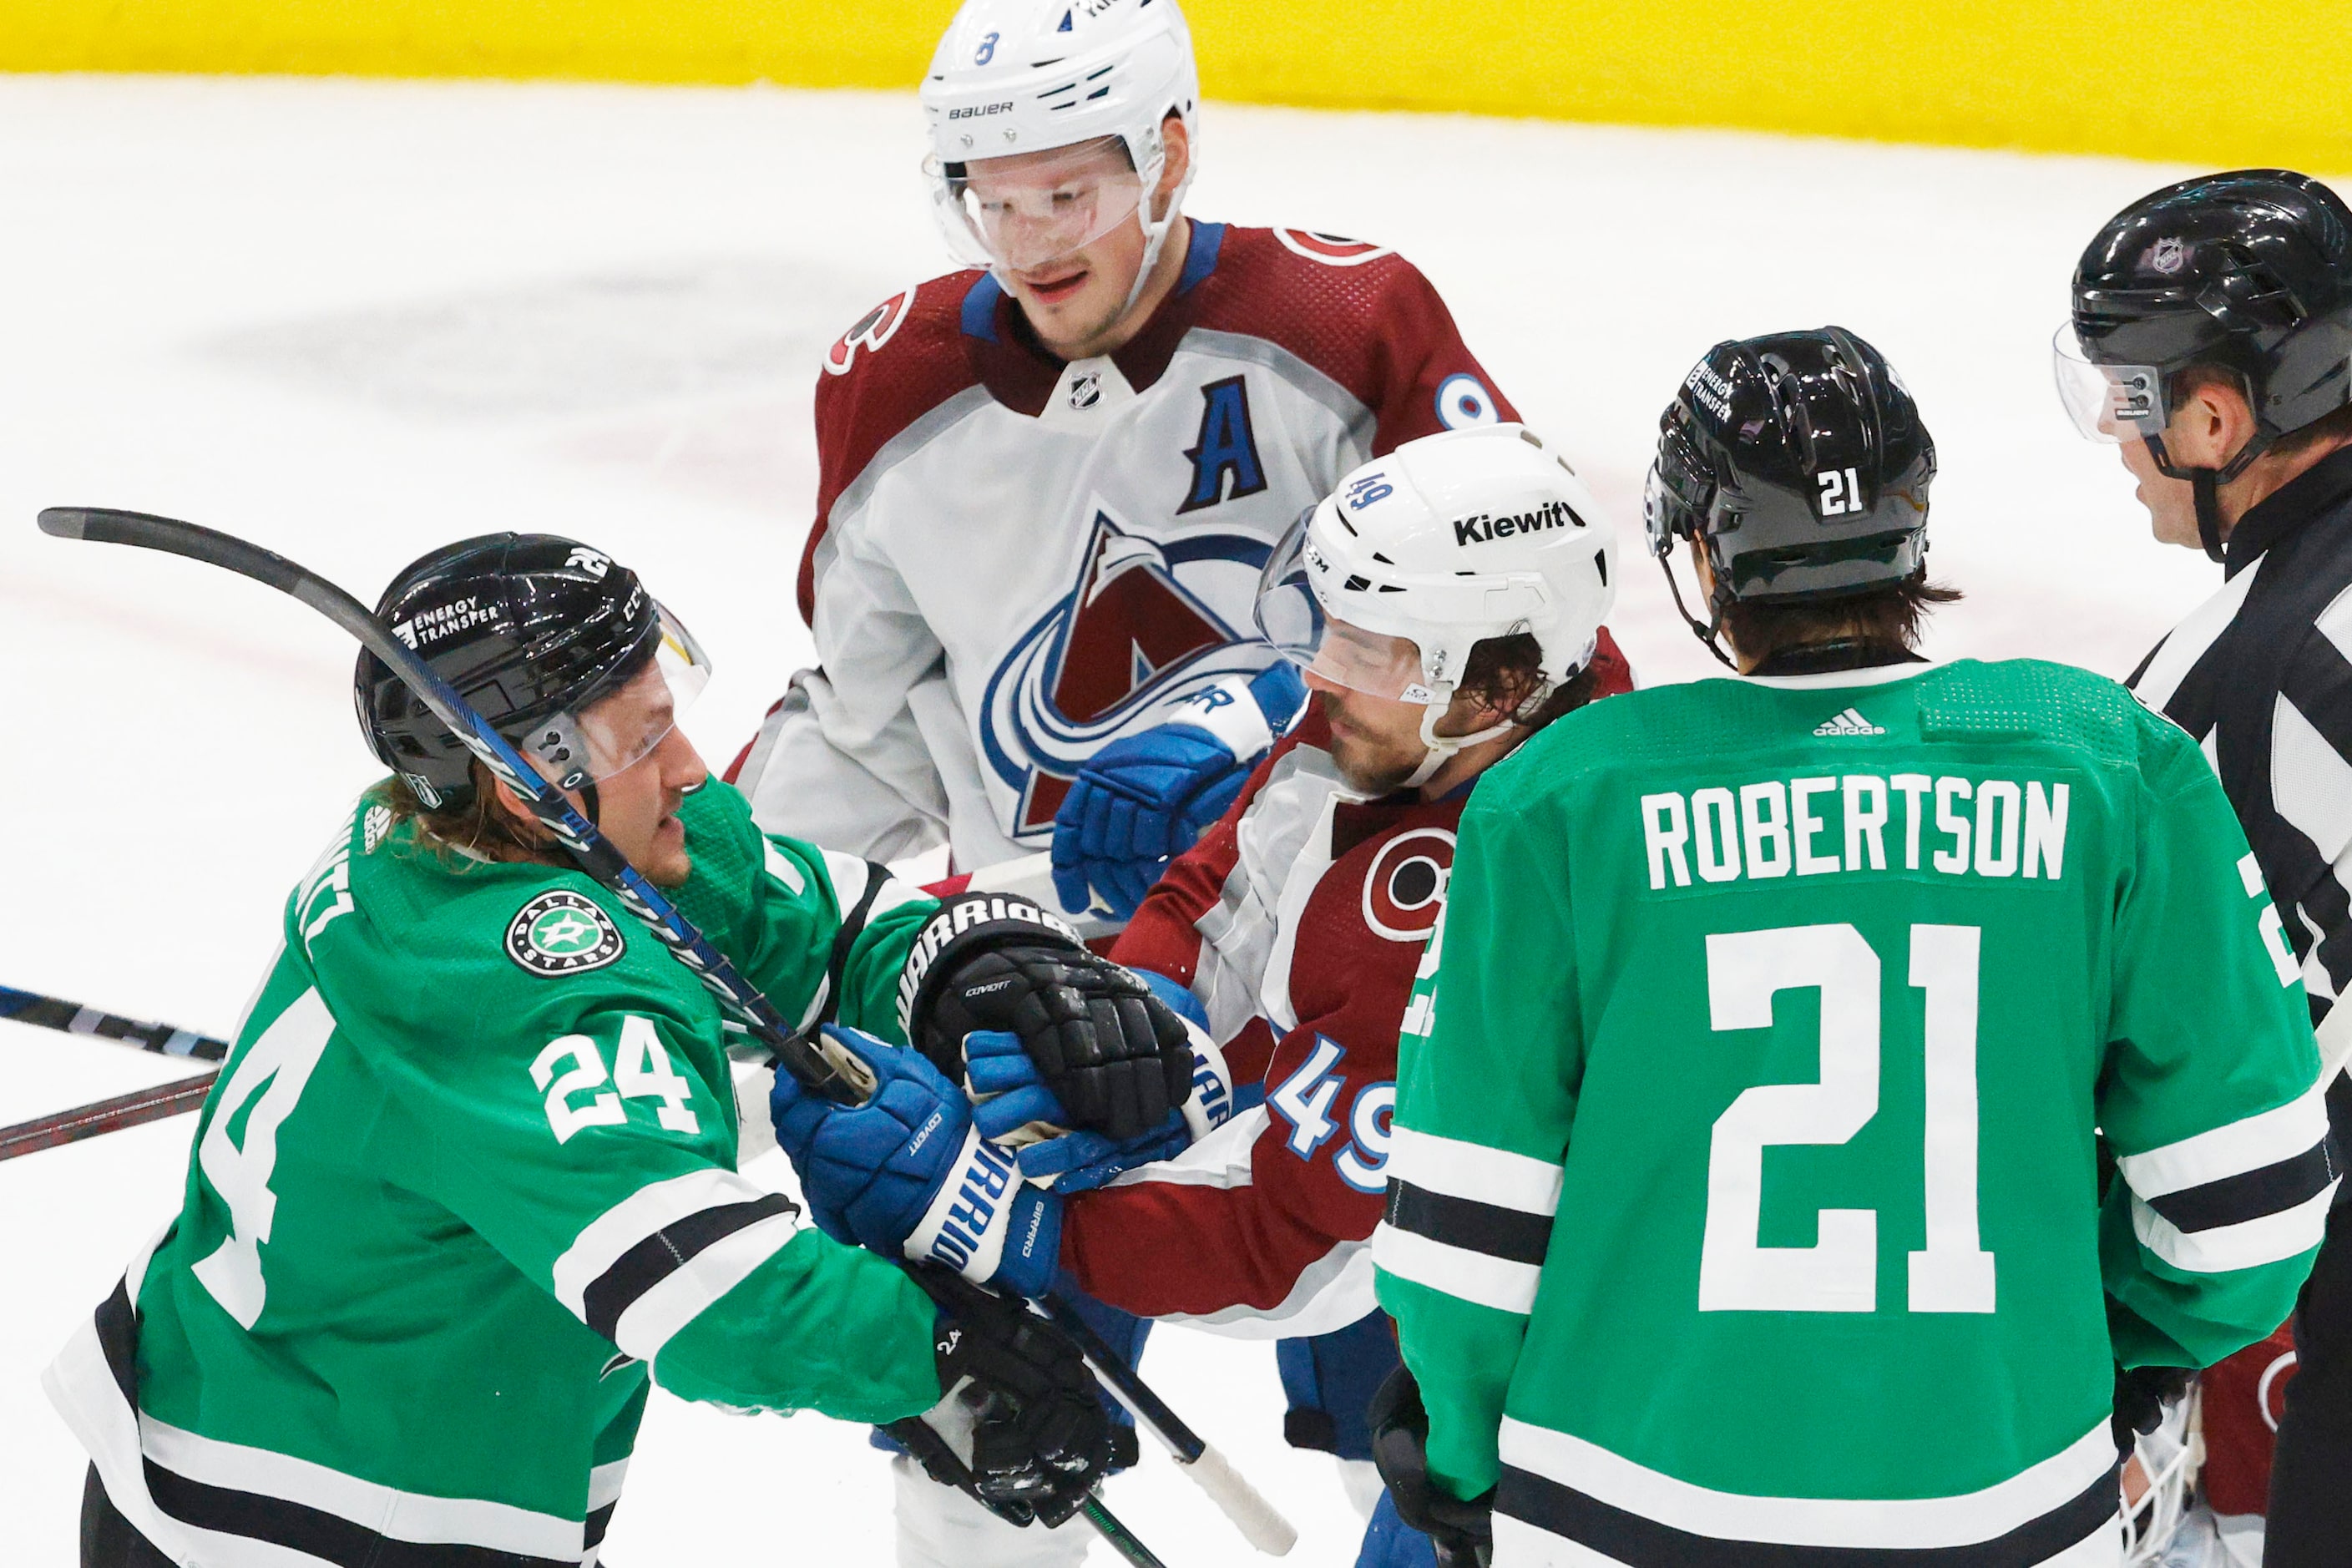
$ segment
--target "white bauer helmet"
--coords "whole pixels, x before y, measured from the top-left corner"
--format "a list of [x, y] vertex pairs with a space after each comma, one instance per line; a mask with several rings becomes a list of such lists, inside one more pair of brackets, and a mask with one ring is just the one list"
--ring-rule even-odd
[[2152, 1433], [2134, 1433], [2133, 1452], [2119, 1476], [2122, 1496], [2123, 1568], [2160, 1568], [2185, 1521], [2204, 1458], [2200, 1389], [2193, 1384], [2184, 1399], [2166, 1405], [2158, 1426]]
[[[942, 38], [918, 95], [927, 116], [932, 148], [924, 167], [949, 248], [964, 263], [998, 271], [1040, 264], [1076, 249], [1134, 216], [1147, 239], [1144, 258], [1127, 303], [1134, 305], [1175, 223], [1198, 156], [1198, 79], [1188, 26], [1175, 0], [965, 0]], [[1035, 195], [1055, 205], [1048, 217], [1068, 242], [1034, 258], [1006, 255], [1004, 230], [967, 183], [968, 165], [982, 160], [1066, 148], [1088, 150], [1108, 138], [1123, 143], [1136, 177], [1103, 190], [1054, 191], [1048, 183]], [[1162, 121], [1172, 112], [1183, 122], [1193, 152], [1185, 177], [1156, 219], [1149, 199], [1166, 166]]]
[[[1259, 630], [1273, 647], [1321, 679], [1379, 697], [1425, 705], [1420, 737], [1428, 753], [1407, 784], [1421, 784], [1459, 749], [1503, 735], [1590, 661], [1615, 595], [1616, 534], [1567, 461], [1534, 432], [1514, 423], [1454, 429], [1412, 441], [1346, 475], [1334, 493], [1301, 515], [1276, 547], [1261, 575], [1255, 611]], [[1441, 737], [1433, 728], [1451, 704], [1474, 647], [1482, 640], [1530, 633], [1540, 647], [1540, 685], [1510, 718], [1470, 735]]]

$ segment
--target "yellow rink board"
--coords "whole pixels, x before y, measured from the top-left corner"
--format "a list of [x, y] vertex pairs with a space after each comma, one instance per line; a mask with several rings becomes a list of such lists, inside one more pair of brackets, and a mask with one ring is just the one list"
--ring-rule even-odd
[[[2210, 0], [2188, 5], [2059, 0], [1779, 0], [1757, 5], [1674, 0], [1192, 0], [1204, 90], [1213, 98], [1334, 108], [1411, 109], [1627, 123], [1724, 126], [1903, 141], [2110, 153], [2223, 164], [2275, 163], [2320, 170], [2352, 170], [2352, 0]], [[940, 0], [0, 0], [0, 68], [489, 77], [904, 88], [918, 79], [952, 5]]]

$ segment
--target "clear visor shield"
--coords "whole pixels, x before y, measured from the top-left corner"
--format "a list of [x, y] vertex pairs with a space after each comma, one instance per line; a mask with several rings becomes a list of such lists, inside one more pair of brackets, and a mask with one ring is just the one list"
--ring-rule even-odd
[[698, 643], [675, 615], [656, 605], [660, 633], [653, 663], [577, 714], [560, 713], [533, 731], [530, 752], [546, 775], [566, 787], [609, 779], [637, 763], [661, 745], [708, 684], [712, 666]]
[[1306, 516], [1285, 535], [1262, 573], [1255, 613], [1257, 626], [1270, 647], [1308, 672], [1333, 684], [1384, 699], [1430, 704], [1439, 698], [1425, 680], [1420, 647], [1411, 639], [1370, 631], [1329, 616], [1314, 592], [1311, 579], [1326, 568], [1307, 534]]
[[2117, 443], [2127, 435], [2143, 439], [2160, 436], [2167, 422], [2162, 371], [2158, 366], [2095, 363], [2084, 353], [2072, 323], [2060, 327], [2053, 342], [2053, 362], [2058, 393], [2071, 418], [2084, 436], [2098, 442]]
[[1116, 138], [1105, 138], [1065, 149], [968, 162], [952, 176], [936, 158], [926, 161], [948, 239], [958, 258], [973, 266], [1024, 271], [1047, 266], [1071, 256], [1135, 217], [1142, 201], [1143, 175], [1128, 166], [1122, 145]]

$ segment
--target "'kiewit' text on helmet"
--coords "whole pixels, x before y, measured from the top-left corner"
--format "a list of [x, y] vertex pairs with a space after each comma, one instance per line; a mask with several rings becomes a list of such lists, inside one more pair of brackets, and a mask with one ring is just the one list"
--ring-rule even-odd
[[[2082, 433], [2096, 440], [2143, 439], [2161, 472], [2194, 482], [2200, 528], [2209, 555], [2221, 558], [2220, 518], [2214, 492], [2278, 440], [2352, 403], [2352, 211], [2326, 184], [2282, 169], [2212, 174], [2167, 186], [2132, 204], [2105, 225], [2084, 253], [2073, 277], [2071, 318], [2053, 344], [2061, 398]], [[2189, 370], [2226, 372], [2245, 395], [2257, 425], [2253, 436], [2219, 468], [2185, 468], [2166, 448], [2164, 435]]]
[[1661, 416], [1659, 446], [1645, 489], [1644, 519], [1650, 548], [1664, 567], [1680, 605], [1669, 557], [1677, 541], [1700, 541], [1712, 581], [1709, 624], [1685, 616], [1717, 657], [1729, 662], [1715, 639], [1730, 604], [1826, 599], [1868, 592], [1912, 578], [1924, 564], [1929, 487], [1936, 472], [1935, 447], [1908, 390], [1878, 350], [1846, 330], [1832, 326], [1719, 342], [1696, 365]]
[[[967, 0], [947, 28], [919, 90], [932, 148], [925, 166], [945, 237], [959, 258], [971, 265], [1002, 268], [1038, 262], [1003, 254], [967, 183], [968, 166], [982, 161], [1114, 141], [1125, 149], [1140, 197], [1131, 214], [1114, 197], [1097, 203], [1105, 227], [1131, 216], [1141, 225], [1148, 247], [1129, 302], [1138, 297], [1178, 216], [1198, 155], [1198, 83], [1189, 29], [1176, 0]], [[1166, 164], [1163, 122], [1171, 114], [1181, 121], [1194, 153], [1183, 179], [1161, 211], [1150, 199]]]
[[[1259, 630], [1277, 650], [1321, 678], [1376, 696], [1424, 705], [1421, 739], [1430, 753], [1408, 783], [1419, 784], [1457, 750], [1502, 734], [1588, 663], [1615, 595], [1615, 531], [1567, 462], [1535, 433], [1513, 423], [1451, 430], [1412, 441], [1348, 474], [1330, 496], [1303, 513], [1276, 546], [1261, 574], [1255, 614]], [[1478, 642], [1523, 633], [1533, 636], [1540, 651], [1538, 686], [1502, 721], [1472, 735], [1441, 736], [1436, 731]]]

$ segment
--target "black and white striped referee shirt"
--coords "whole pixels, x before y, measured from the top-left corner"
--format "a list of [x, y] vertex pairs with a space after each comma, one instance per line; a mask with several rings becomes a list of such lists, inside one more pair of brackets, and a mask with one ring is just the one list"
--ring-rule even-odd
[[2242, 824], [2305, 982], [2316, 1023], [2352, 983], [2352, 448], [2330, 455], [2246, 512], [2227, 540], [2224, 586], [2168, 634], [2126, 682], [2142, 701], [2179, 724], [2203, 746]]

